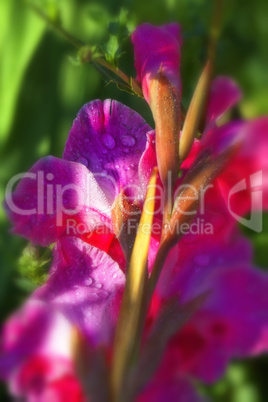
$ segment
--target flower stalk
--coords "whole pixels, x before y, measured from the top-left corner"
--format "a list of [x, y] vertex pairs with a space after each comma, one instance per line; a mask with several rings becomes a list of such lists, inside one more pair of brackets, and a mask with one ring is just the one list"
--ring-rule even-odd
[[111, 373], [111, 382], [113, 401], [121, 402], [125, 401], [124, 385], [126, 381], [128, 371], [135, 356], [142, 332], [144, 307], [146, 298], [146, 291], [148, 279], [147, 263], [150, 239], [151, 234], [154, 210], [157, 173], [156, 167], [153, 171], [149, 182], [143, 210], [136, 237], [129, 265], [127, 271], [127, 277], [116, 332], [114, 344], [114, 350]]

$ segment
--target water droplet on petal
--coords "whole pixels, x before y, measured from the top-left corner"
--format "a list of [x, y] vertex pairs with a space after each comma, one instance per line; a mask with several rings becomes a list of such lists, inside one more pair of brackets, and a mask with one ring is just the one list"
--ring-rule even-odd
[[117, 274], [115, 272], [113, 275], [114, 280], [115, 279], [117, 278]]
[[107, 298], [108, 294], [108, 292], [103, 290], [100, 291], [99, 290], [97, 294], [98, 298], [103, 299]]
[[102, 284], [100, 283], [95, 283], [95, 287], [99, 289], [103, 288], [102, 287]]
[[88, 296], [86, 297], [88, 301], [93, 301], [98, 299], [98, 294], [95, 292], [90, 292], [86, 295]]
[[121, 141], [124, 146], [132, 147], [133, 146], [137, 143], [136, 142], [135, 138], [129, 135], [122, 135], [120, 138]]
[[91, 278], [89, 277], [90, 278], [86, 278], [86, 281], [85, 279], [84, 283], [86, 286], [90, 286], [92, 283], [93, 282]]
[[87, 167], [88, 165], [88, 160], [82, 157], [80, 157], [77, 161], [77, 162], [82, 164]]
[[114, 149], [116, 144], [115, 140], [112, 135], [111, 135], [107, 133], [106, 133], [102, 135], [101, 140], [104, 146], [109, 149]]

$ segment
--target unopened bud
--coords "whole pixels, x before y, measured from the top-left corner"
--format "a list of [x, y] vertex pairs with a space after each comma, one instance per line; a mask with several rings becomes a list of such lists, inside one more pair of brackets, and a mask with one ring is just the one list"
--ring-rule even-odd
[[156, 138], [156, 151], [159, 174], [164, 187], [165, 189], [167, 187], [170, 173], [173, 187], [178, 176], [179, 166], [179, 145], [180, 119], [180, 95], [177, 87], [172, 84], [166, 77], [164, 73], [160, 70], [154, 79], [150, 82], [150, 104], [155, 122]]

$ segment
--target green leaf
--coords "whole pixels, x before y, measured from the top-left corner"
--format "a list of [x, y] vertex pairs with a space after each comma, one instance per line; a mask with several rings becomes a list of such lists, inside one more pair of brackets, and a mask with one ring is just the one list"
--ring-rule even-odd
[[103, 49], [104, 54], [107, 61], [117, 68], [118, 65], [118, 61], [121, 56], [123, 52], [122, 47], [124, 41], [129, 35], [129, 29], [127, 23], [127, 12], [123, 9], [122, 9], [117, 20], [110, 22], [108, 28], [109, 34], [109, 38]]
[[21, 256], [18, 261], [18, 269], [20, 276], [18, 284], [27, 285], [28, 288], [35, 287], [41, 285], [46, 281], [48, 274], [48, 268], [50, 261], [50, 249], [43, 250], [33, 246], [34, 245], [28, 244], [24, 249]]
[[14, 0], [0, 0], [0, 23], [1, 27], [0, 42], [0, 109], [1, 113], [0, 124], [0, 145], [6, 140], [12, 125], [16, 109], [17, 100], [25, 71], [38, 44], [44, 31], [45, 25], [22, 1]]

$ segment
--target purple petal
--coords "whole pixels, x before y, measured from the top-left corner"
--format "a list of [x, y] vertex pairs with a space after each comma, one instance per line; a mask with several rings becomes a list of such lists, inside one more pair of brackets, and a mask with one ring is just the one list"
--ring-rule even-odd
[[77, 238], [66, 237], [59, 241], [54, 248], [54, 257], [50, 276], [46, 284], [37, 290], [34, 294], [34, 298], [47, 302], [50, 306], [62, 312], [72, 324], [79, 328], [82, 333], [94, 344], [103, 342], [107, 343], [111, 338], [117, 316], [121, 295], [125, 280], [124, 275], [116, 263], [104, 252], [88, 244]]
[[226, 238], [215, 239], [213, 235], [186, 235], [170, 253], [166, 262], [162, 273], [158, 290], [163, 297], [171, 297], [180, 294], [180, 298], [182, 302], [187, 301], [207, 290], [207, 280], [214, 272], [223, 267], [234, 266], [241, 264], [248, 264], [252, 259], [252, 250], [251, 243], [236, 232], [226, 234]]
[[99, 187], [93, 176], [86, 167], [81, 164], [62, 160], [51, 156], [49, 156], [38, 161], [21, 180], [14, 192], [8, 194], [5, 201], [5, 205], [9, 218], [14, 226], [14, 232], [25, 237], [34, 243], [44, 246], [50, 245], [64, 235], [78, 235], [89, 232], [95, 228], [98, 224], [110, 226], [110, 205], [105, 195]]
[[94, 175], [100, 187], [111, 204], [122, 188], [125, 189], [125, 194], [134, 199], [144, 197], [145, 188], [141, 185], [138, 173], [138, 166], [141, 158], [146, 146], [146, 133], [151, 130], [142, 117], [126, 106], [116, 101], [106, 100], [102, 102], [98, 99], [83, 106], [74, 122], [67, 141], [63, 155], [63, 159], [79, 162], [85, 165]]

